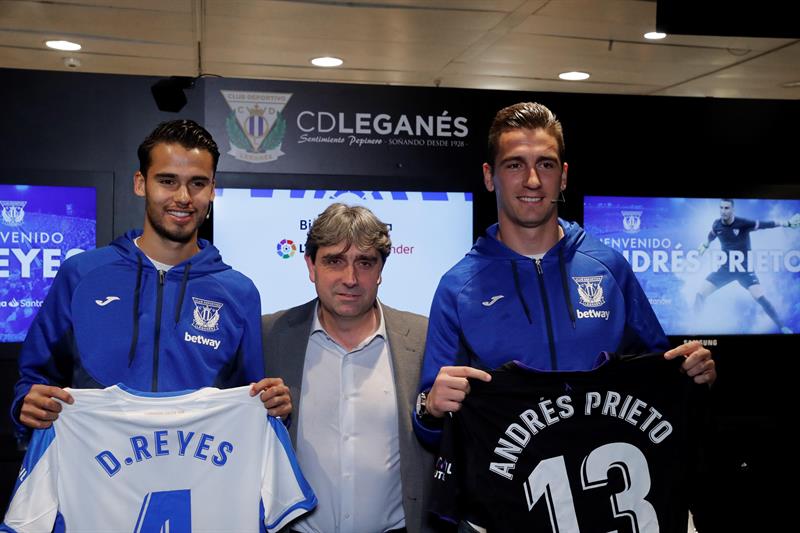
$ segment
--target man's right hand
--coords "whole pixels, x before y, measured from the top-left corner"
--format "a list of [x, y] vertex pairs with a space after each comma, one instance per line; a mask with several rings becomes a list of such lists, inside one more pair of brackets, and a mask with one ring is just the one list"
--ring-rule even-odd
[[71, 405], [74, 401], [71, 395], [63, 389], [58, 387], [40, 384], [34, 384], [28, 393], [24, 398], [20, 413], [20, 422], [26, 426], [36, 429], [42, 429], [50, 427], [62, 409], [62, 405], [53, 398], [56, 398]]
[[441, 368], [426, 399], [426, 409], [428, 413], [437, 418], [443, 417], [445, 413], [458, 411], [465, 397], [470, 391], [468, 378], [475, 378], [486, 382], [491, 381], [491, 375], [484, 371], [469, 366], [446, 366]]
[[703, 255], [706, 250], [708, 249], [709, 245], [706, 241], [705, 243], [702, 243], [698, 248], [699, 255]]

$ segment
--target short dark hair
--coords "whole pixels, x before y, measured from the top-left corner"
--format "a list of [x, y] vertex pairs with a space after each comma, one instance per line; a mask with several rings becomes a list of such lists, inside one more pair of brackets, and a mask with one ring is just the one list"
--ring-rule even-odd
[[139, 170], [145, 178], [151, 164], [151, 151], [158, 143], [173, 144], [178, 144], [187, 149], [197, 148], [207, 151], [212, 155], [213, 163], [213, 170], [215, 175], [220, 154], [217, 145], [209, 132], [193, 120], [183, 119], [161, 122], [145, 139], [138, 148]]
[[543, 129], [555, 138], [558, 145], [560, 163], [564, 162], [565, 147], [562, 126], [560, 122], [552, 111], [542, 104], [531, 102], [522, 102], [504, 108], [497, 112], [489, 130], [488, 139], [488, 165], [493, 168], [498, 149], [498, 141], [502, 133], [509, 130], [525, 128], [532, 129]]
[[361, 206], [351, 206], [341, 203], [333, 203], [324, 210], [314, 221], [307, 235], [304, 253], [315, 263], [318, 248], [325, 246], [333, 246], [346, 242], [346, 250], [354, 244], [359, 248], [365, 250], [374, 247], [380, 255], [384, 264], [391, 251], [391, 242], [387, 225], [380, 220], [368, 208]]
[[733, 207], [735, 203], [734, 200], [734, 199], [727, 198], [723, 198], [719, 201], [724, 202], [729, 202]]

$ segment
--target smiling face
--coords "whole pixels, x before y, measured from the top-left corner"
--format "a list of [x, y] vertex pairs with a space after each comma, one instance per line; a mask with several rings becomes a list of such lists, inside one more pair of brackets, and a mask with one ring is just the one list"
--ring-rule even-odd
[[188, 149], [178, 144], [158, 143], [152, 149], [150, 154], [151, 162], [145, 177], [138, 171], [134, 178], [134, 190], [137, 195], [146, 198], [146, 213], [143, 238], [150, 242], [174, 243], [183, 245], [196, 242], [198, 229], [208, 212], [210, 202], [214, 199], [214, 176], [212, 155], [208, 151], [197, 148]]
[[375, 305], [383, 264], [381, 257], [376, 249], [359, 249], [356, 245], [348, 246], [345, 242], [331, 246], [321, 246], [316, 253], [316, 259], [312, 260], [307, 254], [306, 259], [310, 279], [315, 285], [319, 300], [324, 325], [328, 321], [354, 321], [367, 320]]
[[543, 129], [518, 128], [505, 131], [498, 137], [497, 154], [492, 166], [485, 163], [483, 167], [485, 187], [496, 194], [497, 208], [501, 231], [506, 231], [512, 228], [535, 228], [549, 224], [557, 224], [557, 202], [562, 190], [566, 187], [567, 173], [567, 165], [559, 160], [558, 144], [555, 138]]

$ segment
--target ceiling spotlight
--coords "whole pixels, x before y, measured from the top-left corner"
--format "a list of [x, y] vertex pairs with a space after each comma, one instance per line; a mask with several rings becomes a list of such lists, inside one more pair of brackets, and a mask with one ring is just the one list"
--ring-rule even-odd
[[651, 31], [644, 34], [643, 37], [650, 40], [658, 40], [663, 39], [668, 35], [665, 33], [655, 31]]
[[82, 63], [81, 62], [78, 58], [74, 57], [65, 57], [63, 60], [65, 67], [72, 69], [76, 69], [80, 67]]
[[588, 79], [590, 76], [590, 74], [586, 72], [574, 71], [568, 72], [563, 72], [559, 74], [559, 78], [563, 80], [574, 81], [579, 81]]
[[316, 66], [321, 67], [337, 67], [343, 64], [343, 60], [339, 58], [335, 57], [326, 56], [324, 57], [319, 57], [311, 59], [311, 63]]
[[47, 47], [58, 50], [65, 51], [77, 51], [82, 48], [80, 44], [64, 40], [50, 40], [45, 43]]

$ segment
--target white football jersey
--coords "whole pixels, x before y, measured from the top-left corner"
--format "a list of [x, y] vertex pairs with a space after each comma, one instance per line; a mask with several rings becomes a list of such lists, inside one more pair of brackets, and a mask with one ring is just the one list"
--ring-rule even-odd
[[223, 390], [211, 388], [173, 393], [140, 393], [119, 385], [100, 390], [68, 389], [76, 402], [66, 405], [50, 429], [35, 431], [19, 475], [12, 500], [0, 530], [22, 532], [50, 532], [53, 527], [70, 532], [123, 532], [160, 533], [276, 531], [316, 505], [316, 498], [299, 469], [286, 429], [280, 421], [267, 415], [258, 396], [250, 397], [249, 386]]

